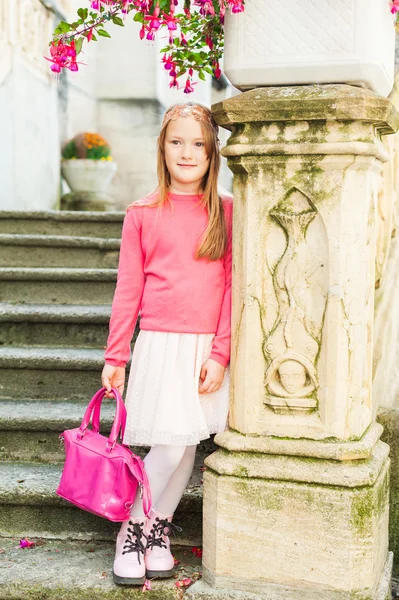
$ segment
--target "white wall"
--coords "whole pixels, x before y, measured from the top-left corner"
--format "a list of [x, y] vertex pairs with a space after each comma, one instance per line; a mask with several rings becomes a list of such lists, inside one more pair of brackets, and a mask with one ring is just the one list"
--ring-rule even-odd
[[39, 0], [18, 0], [0, 0], [0, 113], [2, 117], [0, 121], [0, 210], [32, 210], [53, 208], [57, 206], [59, 193], [59, 150], [58, 87], [50, 74], [49, 65], [42, 56], [48, 53], [48, 42], [53, 22], [52, 13], [45, 8]]

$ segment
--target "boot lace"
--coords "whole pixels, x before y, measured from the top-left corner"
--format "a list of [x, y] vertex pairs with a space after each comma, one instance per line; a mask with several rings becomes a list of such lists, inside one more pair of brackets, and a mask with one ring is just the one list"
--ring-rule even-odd
[[148, 537], [148, 541], [147, 548], [152, 549], [155, 547], [168, 548], [164, 538], [168, 536], [172, 533], [176, 536], [176, 532], [180, 532], [183, 530], [181, 528], [168, 520], [167, 518], [163, 519], [156, 517]]
[[138, 556], [138, 561], [141, 565], [141, 555], [144, 555], [145, 551], [145, 547], [143, 543], [142, 538], [147, 538], [143, 530], [144, 523], [134, 523], [131, 521], [129, 521], [128, 525], [133, 527], [128, 527], [127, 532], [127, 536], [123, 548], [122, 555], [133, 552], [136, 552]]

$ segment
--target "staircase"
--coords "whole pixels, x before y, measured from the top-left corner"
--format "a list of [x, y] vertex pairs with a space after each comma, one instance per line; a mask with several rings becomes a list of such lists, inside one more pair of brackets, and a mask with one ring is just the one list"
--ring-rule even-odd
[[[115, 285], [123, 213], [88, 213], [51, 211], [26, 213], [0, 212], [0, 535], [5, 538], [38, 538], [46, 540], [46, 544], [64, 544], [62, 554], [68, 557], [67, 546], [83, 561], [87, 554], [79, 554], [80, 545], [113, 540], [119, 526], [73, 507], [55, 494], [61, 472], [64, 453], [58, 439], [59, 432], [79, 425], [87, 402], [99, 387], [112, 298]], [[213, 448], [212, 442], [208, 441], [200, 446], [194, 473], [176, 515], [176, 522], [185, 529], [177, 542], [183, 546], [200, 545], [202, 500], [200, 465]], [[5, 583], [0, 580], [0, 598], [17, 599], [27, 582], [11, 580]], [[112, 401], [103, 402], [101, 421], [104, 431], [109, 431], [112, 422], [114, 405]], [[89, 593], [92, 598], [124, 598], [112, 583], [111, 588]], [[53, 598], [53, 595], [33, 595], [28, 598]], [[175, 597], [176, 587], [171, 595], [165, 591], [163, 597]], [[136, 453], [143, 454], [144, 448], [135, 448]], [[106, 567], [111, 568], [113, 559], [109, 558]], [[68, 568], [60, 562], [58, 570]], [[59, 590], [55, 598], [64, 597]], [[81, 597], [74, 592], [72, 598]]]

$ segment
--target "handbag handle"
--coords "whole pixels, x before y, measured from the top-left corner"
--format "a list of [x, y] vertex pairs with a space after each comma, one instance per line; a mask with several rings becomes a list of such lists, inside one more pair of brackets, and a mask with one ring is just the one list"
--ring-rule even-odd
[[[106, 446], [106, 449], [109, 453], [115, 445], [119, 434], [122, 429], [122, 435], [123, 437], [126, 421], [126, 409], [124, 403], [120, 394], [116, 388], [111, 388], [116, 401], [116, 412], [114, 420]], [[82, 436], [82, 438], [90, 422], [93, 413], [98, 405], [97, 419], [99, 416], [99, 409], [106, 392], [106, 388], [102, 387], [92, 398], [86, 410], [81, 424], [79, 428]], [[99, 422], [97, 422], [97, 427], [99, 426]], [[94, 415], [93, 417], [93, 423], [94, 421]], [[96, 427], [95, 422], [94, 425]]]
[[[100, 418], [102, 402], [103, 396], [100, 401], [96, 403], [93, 414], [92, 421], [92, 430], [97, 433], [101, 432], [100, 431]], [[122, 420], [122, 430], [121, 437], [123, 440], [125, 430], [126, 422], [126, 413]], [[102, 390], [101, 388], [93, 398], [101, 394]]]
[[[148, 517], [152, 507], [152, 501], [151, 490], [147, 474], [145, 468], [143, 460], [139, 457], [133, 454], [132, 453], [132, 458], [138, 468], [140, 472], [140, 477], [139, 482], [141, 490], [140, 494], [142, 497], [143, 510], [146, 516]], [[136, 475], [132, 470], [132, 474], [136, 477]]]

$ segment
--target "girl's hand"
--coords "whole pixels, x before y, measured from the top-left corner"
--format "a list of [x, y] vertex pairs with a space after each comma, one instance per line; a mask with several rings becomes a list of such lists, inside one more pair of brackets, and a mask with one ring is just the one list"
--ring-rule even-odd
[[211, 393], [219, 390], [222, 384], [224, 377], [225, 368], [221, 364], [216, 361], [212, 359], [208, 359], [203, 365], [201, 370], [199, 386], [198, 390], [200, 394], [207, 393]]
[[112, 397], [111, 388], [112, 387], [116, 388], [122, 396], [124, 390], [125, 374], [125, 367], [115, 367], [109, 364], [105, 364], [102, 373], [101, 378], [102, 386], [106, 388], [107, 390], [105, 397], [109, 398]]

